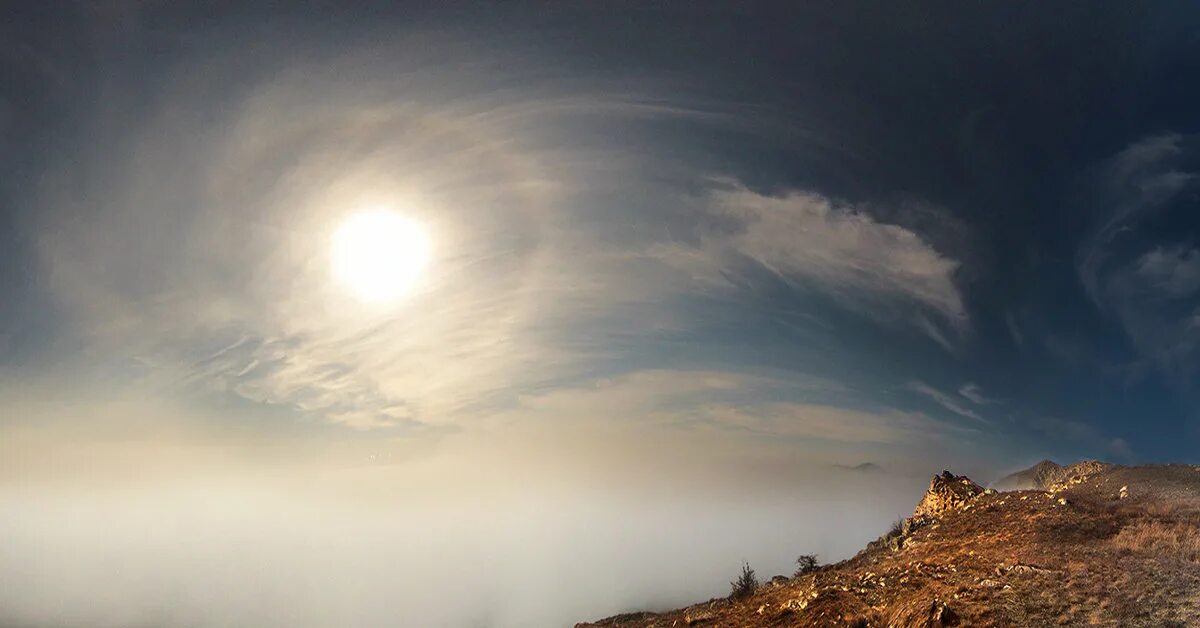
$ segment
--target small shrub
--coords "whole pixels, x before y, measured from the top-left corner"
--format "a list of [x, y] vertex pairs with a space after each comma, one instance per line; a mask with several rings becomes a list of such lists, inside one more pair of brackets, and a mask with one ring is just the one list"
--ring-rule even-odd
[[819, 564], [816, 555], [800, 555], [796, 561], [798, 565], [794, 575], [799, 576], [809, 573], [816, 570]]
[[738, 578], [731, 582], [731, 590], [730, 597], [734, 599], [738, 599], [747, 597], [755, 592], [759, 585], [754, 570], [750, 567], [748, 563], [743, 563], [742, 569]]
[[893, 537], [902, 535], [904, 527], [904, 518], [897, 515], [897, 519], [892, 524], [887, 535], [888, 537]]

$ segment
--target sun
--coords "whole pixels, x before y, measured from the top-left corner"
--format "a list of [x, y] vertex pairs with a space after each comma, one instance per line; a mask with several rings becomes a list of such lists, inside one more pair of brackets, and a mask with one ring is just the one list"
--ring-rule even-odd
[[344, 220], [334, 232], [332, 244], [332, 269], [334, 277], [360, 300], [373, 303], [391, 302], [411, 292], [429, 261], [431, 245], [426, 230], [418, 223], [394, 211], [378, 209], [356, 213]]

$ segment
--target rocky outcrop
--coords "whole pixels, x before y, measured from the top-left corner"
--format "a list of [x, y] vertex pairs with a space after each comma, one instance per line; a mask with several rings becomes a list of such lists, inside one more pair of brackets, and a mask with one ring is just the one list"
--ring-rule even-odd
[[958, 476], [943, 470], [942, 474], [933, 476], [928, 490], [916, 507], [912, 516], [896, 522], [887, 534], [868, 544], [864, 552], [872, 552], [884, 547], [892, 551], [898, 551], [906, 547], [911, 535], [918, 530], [936, 522], [947, 513], [969, 507], [972, 501], [980, 495], [996, 492], [990, 489], [985, 489], [965, 476]]
[[1111, 464], [1093, 460], [1086, 460], [1062, 468], [1059, 473], [1045, 489], [1053, 494], [1084, 482], [1088, 477], [1116, 466]]
[[986, 489], [964, 476], [956, 476], [948, 471], [943, 471], [942, 474], [933, 477], [928, 490], [915, 509], [913, 515], [913, 519], [932, 518], [937, 518], [948, 512], [964, 508], [979, 495], [984, 493]]

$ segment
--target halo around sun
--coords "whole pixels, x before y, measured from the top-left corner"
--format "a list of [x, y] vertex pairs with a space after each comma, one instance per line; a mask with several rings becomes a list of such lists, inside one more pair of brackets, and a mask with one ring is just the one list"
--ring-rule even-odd
[[431, 245], [426, 231], [419, 223], [393, 211], [380, 209], [357, 213], [344, 220], [335, 231], [332, 244], [332, 272], [337, 281], [364, 302], [381, 303], [393, 301], [411, 292], [429, 261]]

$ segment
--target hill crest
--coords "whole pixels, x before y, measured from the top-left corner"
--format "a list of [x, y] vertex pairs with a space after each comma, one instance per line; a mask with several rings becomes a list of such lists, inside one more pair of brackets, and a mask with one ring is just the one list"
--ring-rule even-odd
[[1200, 586], [1200, 467], [1189, 465], [1154, 465], [1131, 467], [1087, 461], [1059, 468], [1044, 490], [999, 491], [980, 487], [970, 479], [947, 472], [934, 476], [912, 515], [850, 559], [789, 578], [777, 577], [742, 599], [719, 598], [665, 613], [633, 613], [578, 626], [630, 627], [701, 626], [904, 627], [979, 626], [1200, 626], [1200, 598], [1193, 594]]

